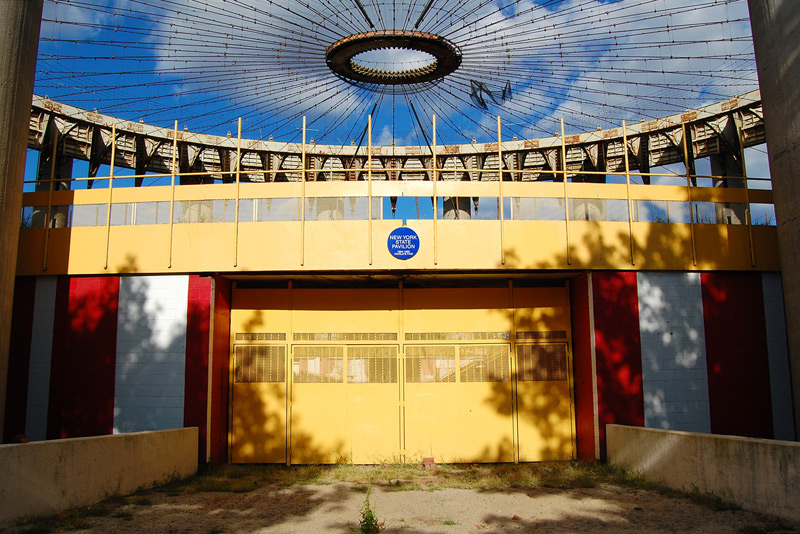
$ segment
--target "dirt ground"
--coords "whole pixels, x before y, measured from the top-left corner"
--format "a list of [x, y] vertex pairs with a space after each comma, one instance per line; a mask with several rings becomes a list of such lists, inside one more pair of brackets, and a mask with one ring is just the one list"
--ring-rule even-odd
[[[667, 497], [647, 491], [610, 487], [583, 489], [508, 489], [476, 490], [458, 489], [394, 491], [389, 488], [372, 488], [369, 502], [386, 533], [497, 533], [501, 532], [594, 533], [687, 533], [710, 534], [723, 533], [800, 532], [800, 526], [744, 511], [715, 511], [684, 498]], [[159, 494], [129, 498], [107, 516], [84, 518], [87, 527], [72, 532], [103, 533], [275, 533], [357, 532], [365, 497], [364, 487], [349, 483], [331, 485], [265, 486], [248, 493], [227, 493], [213, 492], [174, 496]], [[25, 527], [0, 530], [0, 532], [25, 532]]]

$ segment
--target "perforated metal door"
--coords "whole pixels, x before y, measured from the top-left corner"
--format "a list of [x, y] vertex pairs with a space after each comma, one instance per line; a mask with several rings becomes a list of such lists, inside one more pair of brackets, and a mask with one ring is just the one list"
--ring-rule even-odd
[[519, 344], [516, 348], [518, 376], [517, 387], [517, 410], [519, 425], [519, 461], [564, 460], [573, 458], [574, 450], [574, 443], [570, 388], [570, 361], [567, 343], [556, 344]]
[[230, 453], [232, 462], [240, 463], [281, 463], [286, 461], [286, 402], [287, 388], [286, 361], [287, 345], [234, 345], [233, 367]]

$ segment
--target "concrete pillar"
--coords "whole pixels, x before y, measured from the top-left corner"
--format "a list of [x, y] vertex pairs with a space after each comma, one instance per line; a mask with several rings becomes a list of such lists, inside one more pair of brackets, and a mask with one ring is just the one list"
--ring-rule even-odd
[[15, 271], [18, 245], [22, 187], [24, 177], [28, 131], [43, 0], [1, 0], [0, 5], [0, 429], [4, 428], [9, 345]]
[[797, 172], [800, 167], [800, 93], [797, 89], [800, 85], [800, 12], [796, 0], [748, 0], [754, 44], [763, 103], [767, 144], [769, 148], [770, 168], [773, 186], [785, 305], [793, 396], [795, 435], [800, 437], [800, 216], [800, 176]]
[[[711, 174], [715, 176], [736, 178], [743, 176], [743, 168], [739, 159], [738, 161], [729, 150], [724, 150], [720, 153], [710, 157], [711, 170]], [[717, 224], [746, 224], [745, 215], [745, 211], [748, 207], [743, 203], [717, 203], [715, 207], [716, 209], [716, 220]], [[714, 187], [729, 188], [744, 188], [744, 181], [735, 179], [729, 180], [721, 178], [714, 180]]]
[[467, 220], [471, 219], [470, 197], [443, 197], [443, 219], [448, 220], [453, 220], [457, 219], [462, 220]]

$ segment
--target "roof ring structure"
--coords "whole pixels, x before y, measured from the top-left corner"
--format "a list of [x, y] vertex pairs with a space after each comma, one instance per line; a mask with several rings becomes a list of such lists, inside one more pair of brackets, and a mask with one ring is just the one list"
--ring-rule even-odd
[[[409, 85], [435, 81], [452, 73], [461, 65], [462, 57], [459, 48], [447, 39], [435, 34], [405, 30], [384, 30], [354, 34], [337, 41], [328, 48], [325, 56], [328, 67], [338, 76], [353, 84], [398, 85]], [[434, 61], [420, 68], [391, 70], [367, 68], [353, 60], [354, 56], [366, 52], [391, 48], [422, 52], [434, 57]]]

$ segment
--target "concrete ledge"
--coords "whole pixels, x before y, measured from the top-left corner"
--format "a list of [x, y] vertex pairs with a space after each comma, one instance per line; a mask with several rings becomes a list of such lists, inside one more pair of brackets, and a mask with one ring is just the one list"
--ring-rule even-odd
[[613, 465], [637, 471], [649, 479], [659, 481], [671, 488], [688, 491], [710, 492], [724, 499], [735, 502], [746, 509], [787, 519], [800, 520], [800, 443], [641, 428], [617, 425], [607, 425], [607, 440], [608, 460]]
[[74, 506], [92, 504], [110, 495], [130, 493], [141, 487], [150, 487], [178, 478], [192, 475], [197, 472], [198, 428], [180, 429], [49, 441], [21, 444], [0, 445], [0, 527], [22, 517], [55, 513]]

